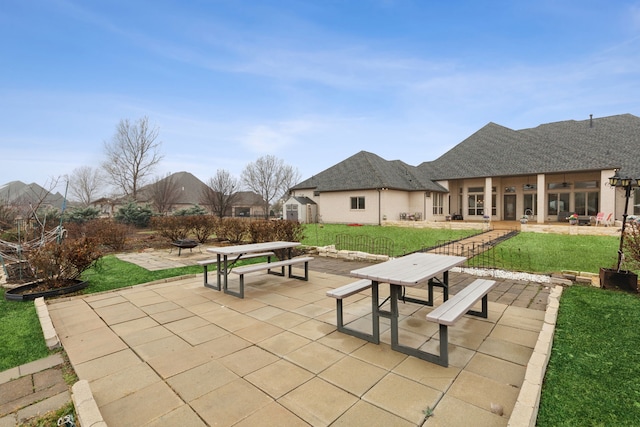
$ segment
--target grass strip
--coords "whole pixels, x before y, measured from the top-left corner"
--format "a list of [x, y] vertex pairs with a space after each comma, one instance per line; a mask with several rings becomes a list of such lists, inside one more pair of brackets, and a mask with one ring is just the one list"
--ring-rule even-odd
[[552, 352], [543, 387], [537, 426], [640, 426], [640, 340], [640, 298], [636, 295], [581, 286], [574, 286], [565, 289], [562, 295]]
[[4, 296], [5, 290], [0, 287], [0, 334], [0, 372], [50, 355], [49, 354], [33, 302], [23, 302], [7, 301]]

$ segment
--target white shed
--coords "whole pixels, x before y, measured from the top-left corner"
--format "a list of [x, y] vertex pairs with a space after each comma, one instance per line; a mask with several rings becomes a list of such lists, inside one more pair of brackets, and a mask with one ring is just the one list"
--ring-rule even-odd
[[285, 203], [285, 214], [284, 219], [297, 221], [301, 223], [317, 223], [317, 205], [314, 201], [307, 197], [294, 197], [289, 198]]

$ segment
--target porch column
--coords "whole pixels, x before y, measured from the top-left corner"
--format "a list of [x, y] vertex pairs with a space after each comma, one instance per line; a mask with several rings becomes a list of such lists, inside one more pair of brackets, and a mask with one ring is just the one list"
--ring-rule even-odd
[[484, 187], [485, 202], [484, 215], [489, 215], [487, 216], [492, 217], [492, 179], [491, 177], [487, 177], [486, 179], [485, 177], [485, 189]]
[[546, 196], [546, 180], [544, 174], [537, 174], [537, 190], [536, 215], [536, 222], [540, 224], [544, 224], [546, 213], [546, 206], [545, 202]]
[[606, 218], [610, 212], [613, 214], [613, 220], [617, 219], [616, 210], [616, 188], [609, 185], [609, 177], [615, 176], [615, 170], [602, 170], [600, 180], [600, 204], [599, 211], [604, 212]]

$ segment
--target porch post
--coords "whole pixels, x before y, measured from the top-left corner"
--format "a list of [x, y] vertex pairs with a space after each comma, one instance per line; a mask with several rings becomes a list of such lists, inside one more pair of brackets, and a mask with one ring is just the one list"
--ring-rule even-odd
[[546, 180], [544, 174], [537, 174], [537, 192], [536, 213], [535, 211], [536, 218], [536, 222], [540, 224], [544, 224], [546, 213], [546, 206], [545, 202], [546, 196]]
[[487, 216], [492, 217], [492, 212], [493, 208], [492, 203], [492, 179], [491, 177], [487, 177], [486, 179], [485, 177], [485, 189], [484, 187], [485, 202], [484, 215], [489, 215]]

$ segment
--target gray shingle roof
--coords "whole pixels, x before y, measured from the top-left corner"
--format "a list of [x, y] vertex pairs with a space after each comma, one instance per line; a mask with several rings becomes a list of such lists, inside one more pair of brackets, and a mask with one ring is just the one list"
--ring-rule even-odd
[[314, 205], [317, 203], [313, 201], [313, 200], [307, 197], [303, 197], [300, 196], [296, 197], [292, 197], [292, 199], [293, 199], [300, 204], [305, 205], [309, 204]]
[[312, 188], [318, 191], [341, 191], [384, 188], [412, 191], [416, 190], [447, 191], [434, 181], [470, 178], [524, 175], [540, 173], [556, 173], [620, 168], [623, 175], [640, 178], [640, 118], [630, 114], [577, 121], [573, 120], [544, 124], [537, 127], [516, 131], [494, 123], [489, 123], [436, 160], [422, 163], [415, 167], [400, 161], [388, 161], [364, 150], [291, 188], [295, 190]]
[[0, 186], [0, 202], [13, 204], [15, 203], [28, 205], [30, 203], [35, 204], [44, 199], [44, 204], [51, 205], [61, 210], [64, 200], [64, 196], [58, 192], [53, 193], [36, 183], [26, 184], [20, 181], [12, 181]]
[[343, 191], [386, 188], [409, 191], [446, 191], [443, 187], [429, 180], [424, 180], [420, 178], [415, 167], [398, 160], [388, 161], [372, 153], [361, 151], [347, 159], [292, 187], [293, 190], [307, 189], [311, 188], [321, 192], [334, 191]]
[[464, 178], [594, 170], [621, 168], [621, 173], [640, 177], [640, 118], [630, 114], [614, 116], [577, 121], [571, 120], [546, 124], [533, 128], [516, 131], [491, 123], [481, 129], [436, 160], [419, 165], [417, 169], [432, 179], [455, 179]]

